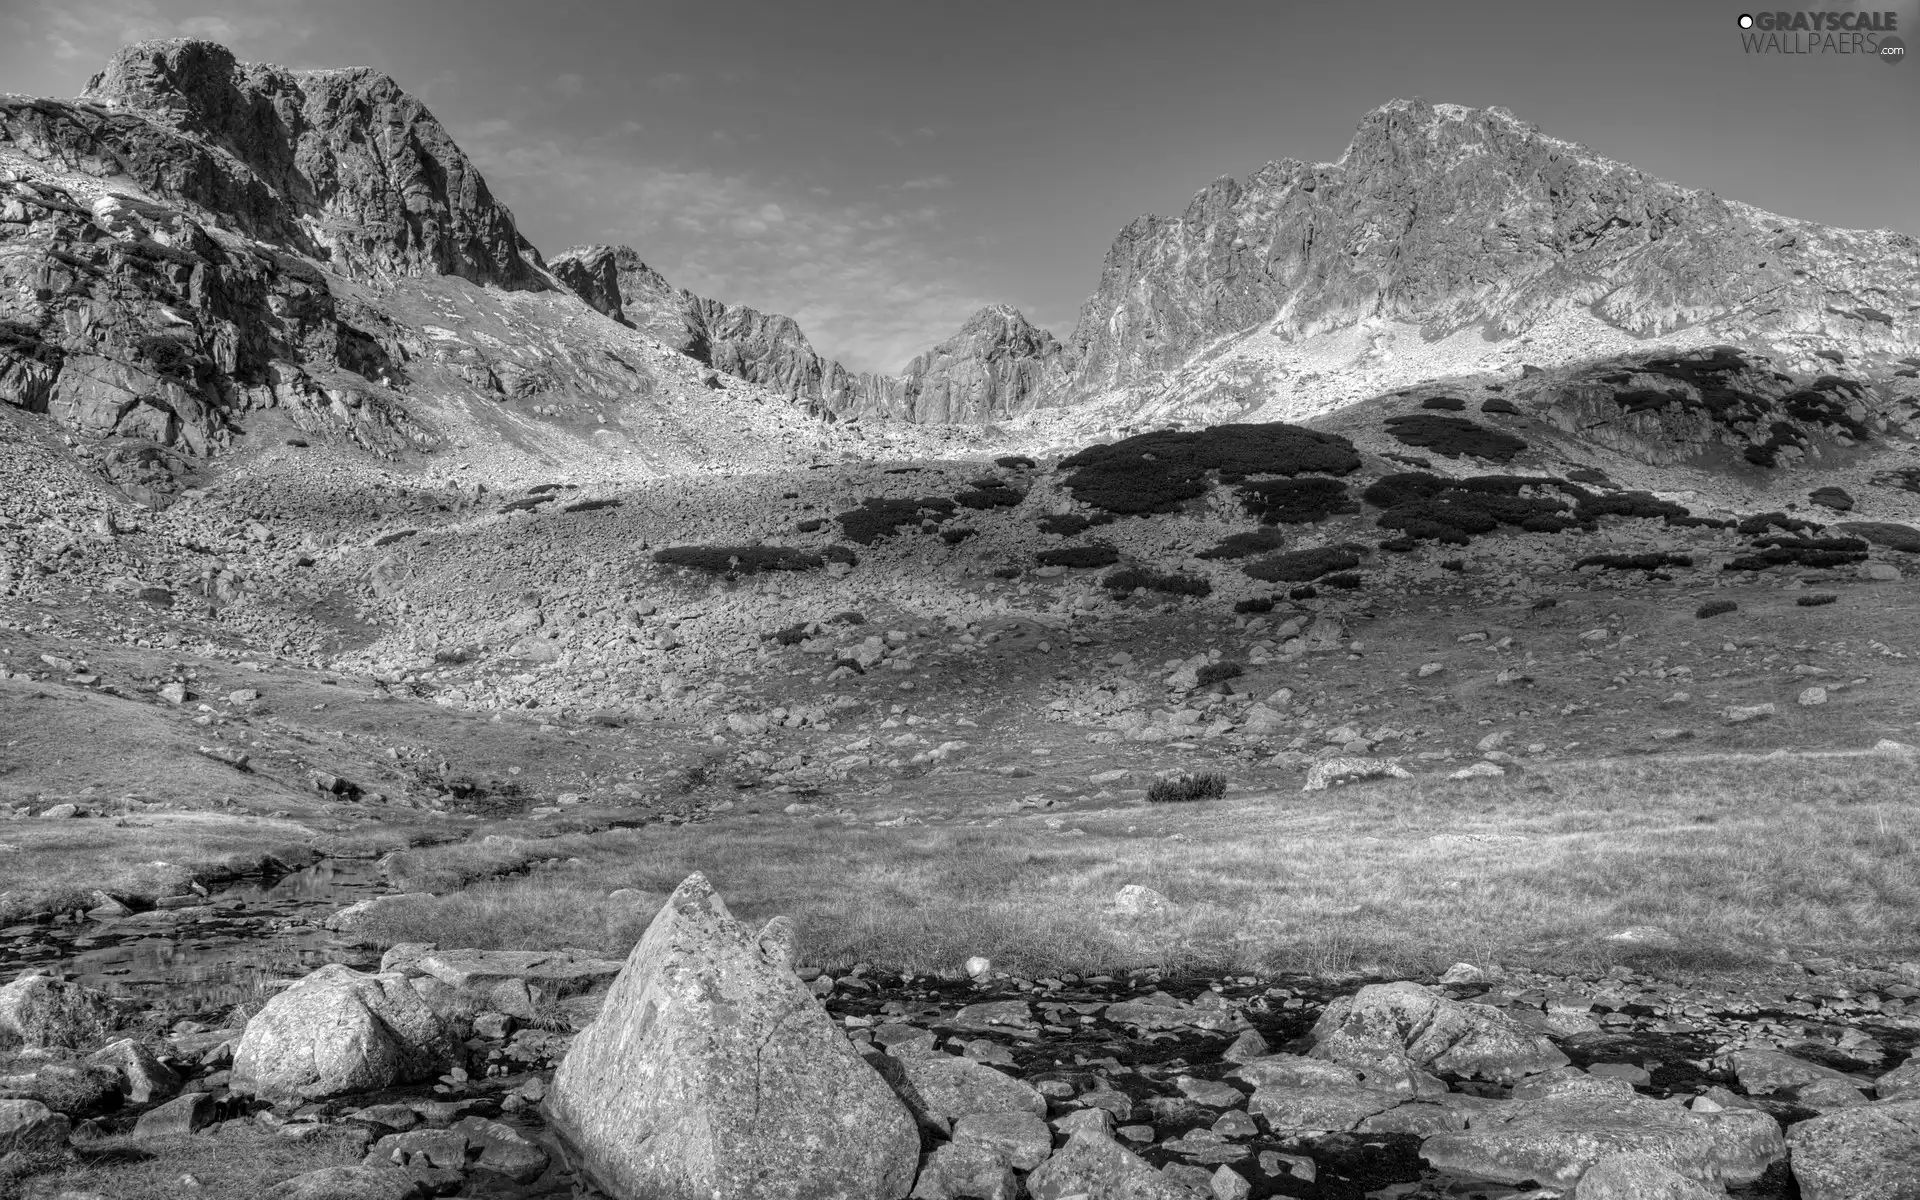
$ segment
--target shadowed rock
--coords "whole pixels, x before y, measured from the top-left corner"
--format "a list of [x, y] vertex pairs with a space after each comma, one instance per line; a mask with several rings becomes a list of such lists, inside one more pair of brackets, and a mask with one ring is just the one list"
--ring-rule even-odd
[[231, 1084], [233, 1090], [275, 1100], [314, 1099], [426, 1079], [456, 1060], [459, 1051], [432, 1012], [404, 976], [397, 973], [367, 975], [340, 964], [328, 964], [274, 997], [248, 1024], [236, 1051]]

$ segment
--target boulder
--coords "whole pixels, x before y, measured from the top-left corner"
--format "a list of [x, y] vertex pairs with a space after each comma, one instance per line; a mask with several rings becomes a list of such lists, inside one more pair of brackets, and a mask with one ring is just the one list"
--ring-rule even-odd
[[1733, 1052], [1730, 1059], [1741, 1087], [1747, 1094], [1756, 1096], [1797, 1090], [1815, 1083], [1834, 1083], [1846, 1088], [1865, 1089], [1871, 1085], [1864, 1079], [1775, 1050], [1765, 1049], [1747, 1049]]
[[1366, 986], [1356, 994], [1333, 1001], [1313, 1027], [1313, 1055], [1366, 1072], [1387, 1073], [1401, 1063], [1438, 1074], [1507, 1082], [1567, 1065], [1570, 1060], [1543, 1035], [1521, 1025], [1495, 1007], [1454, 1001], [1410, 981]]
[[0, 1040], [12, 1037], [28, 1048], [80, 1047], [100, 1039], [114, 1025], [116, 1015], [112, 1003], [103, 993], [47, 975], [30, 975], [0, 987]]
[[911, 1114], [880, 1077], [858, 1056], [792, 969], [790, 925], [778, 917], [757, 935], [735, 920], [703, 875], [685, 879], [660, 911], [616, 977], [596, 1021], [574, 1039], [555, 1076], [547, 1099], [552, 1125], [573, 1145], [588, 1176], [618, 1200], [697, 1195], [712, 1200], [900, 1200], [912, 1188], [920, 1144]]
[[1894, 1099], [1828, 1113], [1793, 1125], [1788, 1136], [1792, 1170], [1803, 1200], [1907, 1200], [1920, 1195], [1920, 1099]]
[[1027, 1177], [1026, 1184], [1030, 1200], [1073, 1200], [1076, 1196], [1103, 1200], [1212, 1200], [1211, 1190], [1202, 1190], [1168, 1177], [1100, 1131], [1084, 1128], [1077, 1130], [1066, 1144]]
[[1610, 1154], [1600, 1159], [1580, 1178], [1573, 1191], [1572, 1200], [1723, 1200], [1727, 1193], [1718, 1186], [1708, 1186], [1677, 1171], [1672, 1164], [1656, 1155], [1636, 1152]]
[[191, 1135], [214, 1121], [214, 1097], [208, 1092], [193, 1092], [181, 1096], [141, 1115], [136, 1122], [132, 1136], [136, 1144]]
[[127, 1099], [136, 1104], [144, 1104], [163, 1100], [178, 1092], [182, 1082], [172, 1070], [160, 1062], [149, 1048], [128, 1037], [111, 1043], [89, 1056], [88, 1062], [115, 1071], [119, 1077], [121, 1088]]
[[1310, 1088], [1262, 1088], [1248, 1101], [1248, 1113], [1264, 1118], [1277, 1136], [1306, 1132], [1344, 1132], [1354, 1130], [1366, 1119], [1400, 1105], [1407, 1098], [1391, 1091], [1356, 1085], [1322, 1085]]
[[1529, 1098], [1489, 1104], [1467, 1112], [1468, 1130], [1429, 1137], [1421, 1146], [1421, 1154], [1434, 1168], [1462, 1177], [1517, 1184], [1531, 1179], [1547, 1186], [1569, 1187], [1601, 1159], [1616, 1153], [1637, 1152], [1659, 1156], [1687, 1176], [1707, 1184], [1751, 1183], [1786, 1152], [1779, 1125], [1764, 1111], [1732, 1109], [1715, 1113], [1691, 1112], [1676, 1103], [1641, 1098], [1623, 1081], [1581, 1077], [1554, 1081], [1530, 1089]]
[[1017, 1179], [1006, 1158], [987, 1146], [951, 1142], [937, 1147], [927, 1158], [920, 1171], [911, 1195], [913, 1200], [1015, 1200], [1018, 1188]]
[[1156, 992], [1142, 999], [1109, 1004], [1102, 1014], [1107, 1021], [1150, 1031], [1196, 1029], [1222, 1033], [1241, 1033], [1252, 1026], [1238, 1009], [1222, 1004], [1191, 1003], [1164, 992]]
[[65, 1145], [70, 1123], [65, 1116], [54, 1112], [37, 1100], [0, 1100], [0, 1156], [17, 1151], [30, 1153], [35, 1151], [56, 1150]]
[[604, 989], [618, 974], [624, 964], [575, 951], [493, 951], [458, 949], [431, 952], [416, 959], [411, 968], [446, 984], [458, 998], [477, 1008], [496, 1011], [524, 1020], [534, 1019], [536, 1005]]
[[315, 1099], [431, 1078], [460, 1058], [460, 1048], [404, 976], [398, 973], [364, 974], [342, 964], [329, 963], [272, 998], [248, 1024], [236, 1050], [230, 1086], [232, 1090], [278, 1101]]
[[880, 1064], [882, 1073], [918, 1119], [945, 1132], [955, 1120], [976, 1114], [1024, 1113], [1043, 1118], [1047, 1112], [1046, 1098], [1032, 1085], [976, 1060], [940, 1053], [892, 1057]]
[[[965, 1115], [953, 1122], [952, 1144], [980, 1146], [1016, 1169], [1029, 1172], [1046, 1159], [1052, 1152], [1051, 1132], [1040, 1116], [1026, 1112], [1002, 1112]], [[1080, 1110], [1098, 1112], [1102, 1110]]]
[[1897, 1099], [1920, 1091], [1920, 1057], [1913, 1057], [1897, 1068], [1878, 1077], [1874, 1086], [1876, 1096], [1881, 1100]]

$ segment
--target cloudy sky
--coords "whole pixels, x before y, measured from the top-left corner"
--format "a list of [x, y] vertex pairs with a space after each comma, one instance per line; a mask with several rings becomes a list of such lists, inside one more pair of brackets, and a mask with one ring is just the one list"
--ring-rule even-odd
[[[242, 59], [295, 66], [375, 65], [421, 96], [476, 160], [531, 239], [549, 255], [577, 242], [629, 243], [672, 280], [709, 296], [796, 315], [818, 348], [856, 369], [895, 370], [986, 302], [1010, 302], [1064, 335], [1093, 285], [1112, 235], [1137, 214], [1177, 212], [1211, 178], [1245, 175], [1274, 158], [1335, 159], [1364, 111], [1399, 96], [1509, 109], [1546, 130], [1674, 180], [1798, 217], [1920, 233], [1920, 63], [1746, 56], [1737, 35], [1741, 3], [1659, 0], [1574, 4], [1377, 0], [1364, 6], [1237, 0], [921, 3], [601, 0], [0, 0], [0, 91], [72, 96], [123, 42], [190, 34], [225, 41]], [[1906, 41], [1920, 47], [1920, 0], [1894, 0]]]

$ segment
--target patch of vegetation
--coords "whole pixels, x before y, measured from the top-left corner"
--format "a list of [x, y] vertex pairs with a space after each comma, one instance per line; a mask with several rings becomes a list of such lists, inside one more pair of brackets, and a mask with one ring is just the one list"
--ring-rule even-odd
[[1447, 396], [1431, 396], [1422, 400], [1421, 409], [1459, 412], [1464, 410], [1466, 406], [1465, 400], [1457, 397]]
[[810, 518], [798, 522], [795, 527], [798, 533], [812, 533], [821, 529], [825, 523], [824, 518]]
[[664, 548], [654, 553], [653, 560], [663, 565], [693, 568], [718, 573], [753, 574], [765, 571], [800, 571], [822, 567], [824, 557], [788, 547], [691, 545]]
[[770, 640], [781, 646], [793, 646], [797, 645], [806, 639], [806, 631], [807, 625], [803, 622], [763, 635], [763, 640]]
[[1809, 593], [1796, 598], [1796, 604], [1801, 607], [1814, 607], [1828, 605], [1837, 602], [1838, 596], [1833, 593]]
[[1264, 527], [1250, 532], [1229, 535], [1212, 548], [1198, 553], [1197, 557], [1210, 560], [1243, 558], [1284, 548], [1285, 538], [1276, 528]]
[[1877, 486], [1888, 487], [1920, 494], [1920, 467], [1906, 467], [1880, 473], [1872, 477], [1871, 482]]
[[1706, 619], [1736, 611], [1739, 607], [1737, 602], [1730, 600], [1717, 600], [1704, 603], [1696, 609], [1695, 618]]
[[1843, 489], [1836, 486], [1825, 486], [1812, 491], [1809, 495], [1810, 502], [1840, 512], [1850, 511], [1854, 506], [1854, 499]]
[[1074, 536], [1091, 527], [1113, 524], [1115, 517], [1110, 513], [1098, 513], [1090, 517], [1075, 513], [1044, 516], [1038, 523], [1040, 530], [1045, 533], [1067, 536]]
[[1581, 499], [1576, 506], [1575, 515], [1583, 519], [1592, 520], [1605, 516], [1615, 516], [1639, 519], [1654, 519], [1683, 518], [1690, 515], [1689, 509], [1676, 503], [1661, 500], [1647, 492], [1624, 491], [1590, 495]]
[[1010, 564], [995, 569], [991, 572], [994, 578], [1005, 580], [1010, 580], [1020, 577], [1023, 573], [1023, 568]]
[[1836, 525], [1836, 530], [1855, 538], [1904, 553], [1920, 553], [1920, 531], [1906, 525], [1886, 522], [1849, 522]]
[[955, 510], [955, 501], [940, 497], [923, 497], [916, 499], [886, 499], [869, 497], [863, 501], [860, 507], [838, 515], [835, 519], [839, 522], [846, 537], [860, 545], [870, 545], [895, 533], [902, 525], [918, 525], [924, 520], [943, 521], [952, 516]]
[[1222, 772], [1204, 772], [1196, 775], [1185, 775], [1155, 780], [1148, 788], [1147, 798], [1150, 803], [1178, 803], [1219, 798], [1226, 793], [1227, 779]]
[[944, 530], [941, 534], [942, 540], [950, 545], [957, 545], [977, 534], [977, 530], [970, 527], [955, 527]]
[[821, 552], [822, 559], [827, 562], [836, 562], [843, 563], [849, 566], [857, 566], [859, 561], [856, 552], [849, 547], [838, 545], [830, 545]]
[[1244, 666], [1238, 662], [1222, 661], [1207, 664], [1196, 671], [1196, 681], [1198, 686], [1205, 687], [1240, 677], [1244, 672]]
[[1024, 455], [997, 456], [994, 460], [995, 465], [1003, 469], [1013, 470], [1018, 469], [1034, 469], [1037, 465], [1034, 459]]
[[1527, 448], [1527, 443], [1514, 436], [1478, 425], [1469, 419], [1418, 413], [1388, 418], [1384, 423], [1392, 436], [1404, 444], [1429, 449], [1448, 457], [1470, 456], [1506, 463]]
[[1750, 537], [1761, 536], [1776, 528], [1788, 533], [1817, 532], [1823, 528], [1820, 524], [1789, 516], [1783, 512], [1776, 511], [1751, 515], [1739, 521], [1735, 527], [1740, 534]]
[[1239, 601], [1235, 603], [1233, 610], [1236, 614], [1264, 614], [1272, 612], [1277, 602], [1270, 598], [1257, 598]]
[[1363, 577], [1353, 572], [1340, 572], [1320, 578], [1317, 582], [1318, 586], [1332, 587], [1343, 590], [1355, 590], [1361, 587], [1363, 583]]
[[1318, 596], [1317, 588], [1310, 584], [1292, 588], [1288, 594], [1288, 599], [1296, 601], [1312, 600]]
[[1093, 543], [1085, 545], [1061, 547], [1038, 552], [1035, 559], [1043, 566], [1061, 566], [1073, 568], [1091, 568], [1111, 565], [1119, 561], [1118, 551], [1113, 547], [1104, 543]]
[[1520, 495], [1527, 487], [1567, 487], [1562, 481], [1550, 478], [1504, 475], [1479, 476], [1453, 481], [1422, 472], [1385, 476], [1366, 491], [1365, 499], [1388, 510], [1377, 520], [1380, 527], [1401, 530], [1407, 539], [1425, 539], [1460, 545], [1503, 524], [1517, 526], [1529, 532], [1557, 533], [1580, 522], [1566, 515], [1568, 504], [1559, 498]]
[[996, 486], [978, 488], [960, 493], [953, 498], [959, 505], [976, 510], [985, 510], [997, 507], [1016, 507], [1022, 502], [1025, 494], [996, 483]]
[[1656, 552], [1626, 554], [1597, 554], [1584, 557], [1575, 563], [1575, 570], [1589, 566], [1597, 566], [1605, 569], [1654, 571], [1669, 567], [1691, 568], [1694, 560], [1688, 555]]
[[1242, 504], [1249, 514], [1267, 524], [1316, 522], [1336, 514], [1358, 512], [1360, 505], [1348, 495], [1345, 484], [1336, 479], [1319, 477], [1251, 482], [1242, 485], [1239, 492]]
[[1113, 513], [1134, 514], [1176, 511], [1182, 503], [1208, 491], [1207, 473], [1216, 471], [1223, 482], [1238, 482], [1251, 475], [1347, 474], [1359, 468], [1360, 458], [1348, 439], [1284, 423], [1219, 425], [1195, 432], [1161, 431], [1089, 447], [1061, 461], [1060, 469], [1071, 472], [1064, 482], [1079, 500]]
[[1394, 452], [1383, 452], [1382, 457], [1397, 462], [1424, 470], [1431, 468], [1432, 464], [1430, 459], [1420, 456], [1403, 454]]
[[1344, 549], [1323, 547], [1278, 554], [1262, 559], [1243, 568], [1245, 575], [1266, 582], [1309, 582], [1337, 572], [1347, 571], [1360, 565], [1358, 556]]
[[1142, 568], [1127, 568], [1111, 574], [1102, 580], [1101, 586], [1108, 591], [1125, 594], [1140, 588], [1172, 595], [1183, 595], [1203, 598], [1211, 594], [1212, 586], [1206, 579], [1175, 573], [1161, 573]]
[[1396, 553], [1404, 553], [1411, 552], [1417, 549], [1420, 541], [1414, 538], [1404, 536], [1385, 540], [1379, 543], [1379, 548], [1384, 551]]
[[1570, 482], [1610, 486], [1611, 482], [1607, 475], [1597, 468], [1583, 467], [1568, 472], [1566, 477]]
[[1779, 402], [1790, 416], [1807, 423], [1842, 429], [1848, 437], [1861, 441], [1869, 440], [1871, 435], [1867, 427], [1849, 413], [1846, 401], [1836, 394], [1842, 388], [1852, 386], [1846, 381], [1823, 376], [1810, 388], [1787, 395]]
[[850, 626], [859, 626], [864, 625], [868, 622], [864, 615], [856, 611], [843, 611], [828, 618], [828, 623]]
[[1480, 411], [1489, 414], [1512, 415], [1516, 416], [1521, 415], [1521, 410], [1510, 401], [1500, 397], [1491, 397], [1481, 403]]
[[622, 501], [616, 498], [602, 498], [581, 500], [564, 506], [562, 511], [570, 513], [593, 511], [621, 507]]
[[1867, 542], [1856, 538], [1800, 538], [1778, 536], [1759, 539], [1755, 544], [1762, 553], [1738, 557], [1728, 564], [1725, 569], [1759, 571], [1778, 566], [1790, 566], [1819, 569], [1858, 563], [1867, 557]]

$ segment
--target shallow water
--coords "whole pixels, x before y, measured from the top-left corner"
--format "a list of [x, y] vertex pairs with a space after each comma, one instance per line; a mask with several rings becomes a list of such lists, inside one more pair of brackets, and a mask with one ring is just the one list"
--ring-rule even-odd
[[368, 860], [330, 860], [281, 877], [243, 880], [212, 893], [203, 907], [157, 911], [111, 920], [18, 925], [0, 931], [0, 978], [31, 968], [51, 968], [111, 995], [136, 999], [184, 1013], [207, 1013], [263, 995], [277, 982], [298, 977], [330, 961], [364, 967], [377, 960], [377, 953], [327, 932], [318, 923], [331, 912], [384, 891], [376, 866]]

